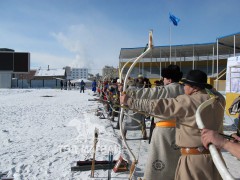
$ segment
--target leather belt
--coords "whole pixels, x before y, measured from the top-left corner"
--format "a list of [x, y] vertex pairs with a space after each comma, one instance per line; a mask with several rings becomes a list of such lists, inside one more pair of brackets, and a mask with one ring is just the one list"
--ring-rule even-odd
[[171, 120], [173, 119], [169, 120], [160, 121], [156, 123], [155, 124], [156, 127], [176, 127], [176, 120]]
[[203, 147], [196, 147], [192, 148], [188, 147], [187, 148], [185, 147], [180, 149], [182, 155], [197, 155], [206, 154], [210, 154], [210, 151], [207, 149]]

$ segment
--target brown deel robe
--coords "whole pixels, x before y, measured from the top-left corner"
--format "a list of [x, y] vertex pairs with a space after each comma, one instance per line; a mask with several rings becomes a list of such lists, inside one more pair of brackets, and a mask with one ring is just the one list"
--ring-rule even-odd
[[[176, 133], [176, 144], [180, 147], [199, 147], [203, 146], [201, 140], [201, 135], [196, 123], [196, 119], [195, 114], [198, 107], [204, 102], [211, 97], [203, 90], [195, 93], [191, 95], [181, 95], [175, 98], [171, 98], [155, 100], [143, 99], [135, 100], [131, 98], [128, 99], [128, 106], [132, 109], [136, 109], [150, 113], [158, 116], [163, 120], [171, 119], [175, 118], [177, 122]], [[195, 180], [212, 179], [216, 180], [221, 179], [220, 175], [215, 166], [213, 162], [210, 154], [202, 154], [200, 155], [182, 155], [179, 159], [175, 175], [175, 180]], [[204, 124], [206, 128], [222, 132], [225, 102], [225, 98], [218, 93], [219, 99], [212, 104], [203, 110], [201, 114], [202, 119]], [[182, 124], [186, 124], [194, 128], [187, 127]]]

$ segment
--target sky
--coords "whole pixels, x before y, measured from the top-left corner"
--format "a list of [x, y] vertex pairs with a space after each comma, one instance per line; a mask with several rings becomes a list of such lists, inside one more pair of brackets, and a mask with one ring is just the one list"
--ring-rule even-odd
[[[239, 10], [240, 4], [240, 0], [193, 0], [189, 1], [177, 0], [73, 0], [7, 0], [9, 1], [0, 0], [0, 48], [8, 48], [13, 49], [17, 52], [30, 52], [31, 69], [43, 68], [62, 68], [66, 66], [85, 68], [89, 68], [89, 72], [94, 74], [99, 73], [101, 74], [101, 70], [105, 65], [109, 66], [118, 67], [119, 63], [119, 56], [121, 48], [127, 48], [144, 47], [148, 41], [148, 34], [149, 30], [153, 29], [153, 41], [155, 46], [164, 46], [170, 44], [170, 26], [171, 28], [171, 44], [173, 45], [216, 42], [216, 38], [240, 32], [240, 15]], [[174, 26], [169, 20], [169, 13], [171, 13], [180, 19], [178, 26]]]

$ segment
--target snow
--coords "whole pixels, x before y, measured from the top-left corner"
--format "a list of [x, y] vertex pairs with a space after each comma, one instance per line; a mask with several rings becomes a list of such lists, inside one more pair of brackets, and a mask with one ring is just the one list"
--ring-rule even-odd
[[[71, 166], [76, 165], [76, 160], [83, 160], [92, 158], [92, 152], [94, 133], [94, 129], [98, 127], [99, 133], [99, 140], [97, 144], [96, 160], [108, 160], [108, 154], [110, 150], [114, 150], [114, 160], [118, 159], [120, 154], [128, 160], [130, 159], [127, 151], [122, 145], [119, 130], [113, 129], [117, 122], [112, 122], [106, 119], [101, 119], [97, 116], [95, 116], [95, 112], [98, 107], [103, 105], [96, 101], [87, 101], [90, 99], [96, 98], [90, 90], [86, 90], [84, 94], [76, 90], [40, 89], [0, 89], [0, 142], [1, 146], [0, 151], [0, 172], [6, 173], [8, 177], [14, 177], [15, 180], [37, 180], [41, 179], [54, 180], [58, 179], [64, 180], [69, 179], [86, 180], [90, 178], [91, 171], [79, 172], [71, 172]], [[145, 162], [147, 162], [148, 140], [141, 140], [141, 135], [140, 131], [130, 131], [127, 135], [129, 145], [139, 161], [134, 175], [134, 179], [143, 176]], [[222, 152], [228, 167], [233, 176], [240, 179], [240, 174], [239, 170], [240, 165], [240, 161], [226, 152]], [[107, 179], [108, 171], [104, 170], [95, 170], [95, 179]], [[112, 171], [111, 176], [118, 179], [127, 179], [130, 172], [115, 173]], [[225, 133], [231, 133], [233, 128], [229, 128]], [[231, 127], [230, 121], [227, 127]]]
[[64, 76], [65, 74], [65, 69], [41, 69], [37, 70], [37, 71], [35, 75], [36, 76]]

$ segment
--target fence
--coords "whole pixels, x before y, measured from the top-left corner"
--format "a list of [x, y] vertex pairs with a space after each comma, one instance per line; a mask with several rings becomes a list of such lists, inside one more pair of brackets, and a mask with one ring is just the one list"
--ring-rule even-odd
[[12, 88], [60, 88], [60, 80], [43, 80], [45, 79], [41, 80], [34, 80], [18, 79], [12, 79], [11, 85], [12, 83]]

